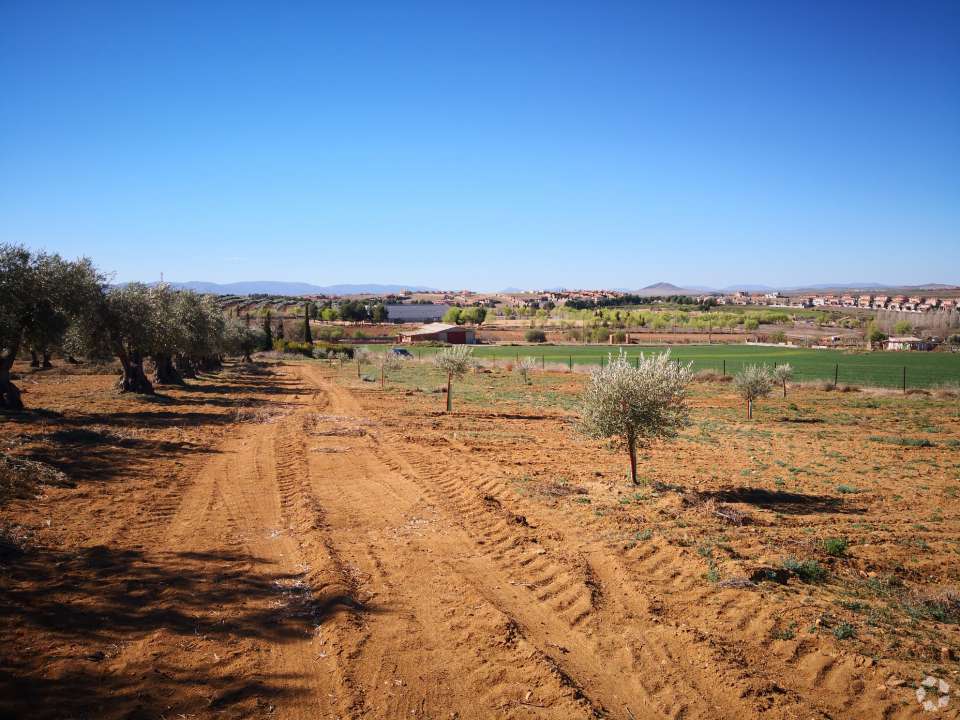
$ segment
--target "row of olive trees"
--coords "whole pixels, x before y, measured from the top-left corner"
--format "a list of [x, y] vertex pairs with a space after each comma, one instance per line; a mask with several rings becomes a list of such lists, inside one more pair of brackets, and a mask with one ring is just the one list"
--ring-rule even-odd
[[[11, 379], [11, 369], [16, 358], [25, 350], [48, 357], [53, 350], [92, 358], [116, 357], [121, 366], [120, 390], [125, 392], [154, 393], [153, 384], [182, 384], [185, 377], [195, 377], [197, 371], [215, 368], [224, 354], [250, 355], [262, 342], [258, 331], [237, 320], [227, 321], [213, 297], [175, 289], [163, 284], [152, 286], [137, 283], [112, 287], [88, 259], [66, 260], [55, 254], [33, 252], [21, 246], [0, 245], [0, 408], [18, 410], [23, 408], [20, 392]], [[144, 371], [144, 360], [151, 358], [156, 366], [152, 383]]]

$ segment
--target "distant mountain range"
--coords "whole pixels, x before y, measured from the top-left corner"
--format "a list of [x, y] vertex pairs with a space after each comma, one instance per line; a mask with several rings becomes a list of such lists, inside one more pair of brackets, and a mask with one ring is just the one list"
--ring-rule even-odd
[[898, 290], [911, 291], [960, 289], [954, 285], [935, 283], [916, 285], [895, 285], [872, 282], [825, 283], [797, 286], [783, 286], [779, 287], [756, 284], [731, 285], [720, 288], [714, 288], [702, 286], [689, 286], [683, 287], [665, 282], [660, 282], [630, 292], [640, 295], [676, 295], [706, 293], [730, 293], [738, 291], [751, 292], [781, 292], [792, 293], [832, 291], [887, 291]]
[[171, 282], [170, 285], [176, 288], [192, 290], [196, 292], [223, 295], [246, 295], [257, 294], [294, 296], [309, 295], [395, 294], [405, 290], [415, 292], [431, 292], [435, 289], [417, 285], [372, 284], [342, 284], [322, 286], [299, 282], [267, 281], [245, 281], [223, 284], [201, 281], [189, 281], [187, 282]]

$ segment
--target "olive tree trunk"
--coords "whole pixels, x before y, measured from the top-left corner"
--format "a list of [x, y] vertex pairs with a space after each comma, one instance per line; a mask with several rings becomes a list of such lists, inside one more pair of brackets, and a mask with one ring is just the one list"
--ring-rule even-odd
[[197, 378], [196, 369], [191, 359], [187, 356], [183, 354], [176, 356], [175, 365], [177, 371], [182, 378]]
[[13, 383], [10, 377], [10, 373], [16, 353], [12, 352], [6, 356], [0, 355], [0, 408], [12, 411], [19, 411], [23, 409], [20, 390]]
[[119, 388], [121, 392], [131, 392], [141, 394], [154, 394], [154, 388], [144, 373], [142, 356], [138, 353], [118, 353], [121, 365], [122, 373]]
[[36, 350], [31, 349], [30, 352], [31, 356], [30, 367], [33, 368], [40, 368], [40, 361]]
[[174, 366], [171, 355], [162, 353], [153, 355], [155, 366], [153, 382], [156, 384], [169, 385], [185, 385], [183, 378]]
[[630, 432], [627, 436], [627, 446], [630, 462], [631, 476], [632, 484], [638, 485], [637, 470], [636, 437], [634, 433]]

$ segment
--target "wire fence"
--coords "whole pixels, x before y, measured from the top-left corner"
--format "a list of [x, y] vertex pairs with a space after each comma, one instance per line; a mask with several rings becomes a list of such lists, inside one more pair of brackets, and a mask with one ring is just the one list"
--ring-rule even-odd
[[[933, 388], [945, 385], [960, 385], [960, 358], [956, 370], [912, 366], [908, 364], [892, 364], [884, 358], [884, 363], [879, 363], [866, 356], [858, 362], [840, 362], [812, 356], [790, 359], [794, 382], [829, 382], [840, 386], [883, 387], [903, 390]], [[519, 362], [521, 358], [532, 357], [540, 368], [552, 370], [584, 370], [591, 366], [602, 366], [609, 362], [610, 352], [565, 354], [554, 351], [538, 351], [532, 347], [511, 355], [502, 352], [486, 354], [478, 352], [477, 359], [490, 366], [499, 366]], [[765, 364], [772, 367], [784, 363], [762, 358], [737, 358], [725, 359], [686, 357], [674, 348], [672, 358], [679, 363], [691, 363], [694, 373], [711, 372], [721, 376], [733, 376], [749, 365]], [[418, 358], [430, 357], [436, 348], [414, 350]], [[630, 355], [629, 361], [639, 363], [639, 355]]]

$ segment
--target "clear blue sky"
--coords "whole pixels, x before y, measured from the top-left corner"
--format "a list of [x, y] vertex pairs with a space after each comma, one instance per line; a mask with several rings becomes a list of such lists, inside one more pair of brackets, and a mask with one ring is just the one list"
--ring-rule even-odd
[[118, 278], [227, 281], [265, 279], [316, 282], [394, 282], [497, 290], [505, 286], [636, 287], [659, 281], [716, 286], [747, 282], [779, 284], [838, 281], [960, 282], [960, 1], [882, 2], [371, 2], [124, 2], [1, 0], [0, 10], [0, 240], [90, 257]]

